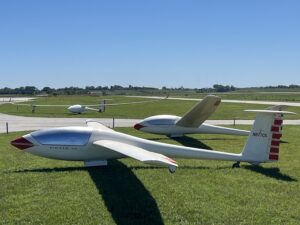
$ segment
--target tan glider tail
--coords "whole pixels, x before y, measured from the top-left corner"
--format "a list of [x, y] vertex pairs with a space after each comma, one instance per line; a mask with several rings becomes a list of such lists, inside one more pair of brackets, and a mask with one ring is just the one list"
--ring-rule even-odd
[[203, 100], [198, 103], [189, 111], [179, 120], [177, 121], [176, 125], [182, 126], [185, 127], [199, 127], [204, 121], [208, 119], [211, 114], [216, 110], [221, 101], [221, 98], [217, 96], [211, 95], [207, 95]]

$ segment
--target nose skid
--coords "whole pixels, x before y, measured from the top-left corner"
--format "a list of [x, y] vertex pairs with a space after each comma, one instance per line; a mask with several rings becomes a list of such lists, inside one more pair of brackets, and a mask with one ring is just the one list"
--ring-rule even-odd
[[16, 139], [12, 141], [11, 140], [11, 145], [12, 145], [17, 148], [21, 150], [25, 150], [26, 149], [34, 146], [34, 144], [29, 141], [25, 138], [23, 137], [21, 137]]

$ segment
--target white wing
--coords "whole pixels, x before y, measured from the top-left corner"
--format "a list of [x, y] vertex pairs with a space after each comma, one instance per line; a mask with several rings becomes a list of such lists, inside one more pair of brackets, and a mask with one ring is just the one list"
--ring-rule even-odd
[[153, 100], [139, 101], [132, 102], [116, 103], [110, 103], [104, 105], [106, 106], [112, 106], [127, 105], [136, 104], [149, 103], [159, 101], [164, 99], [155, 99], [157, 100]]
[[33, 104], [19, 103], [11, 103], [11, 104], [23, 106], [30, 106], [45, 107], [68, 107], [71, 105], [43, 105], [35, 104], [31, 103]]
[[97, 129], [106, 131], [110, 131], [112, 132], [114, 131], [101, 123], [97, 121], [91, 120], [86, 120], [86, 122], [87, 126]]
[[135, 146], [119, 142], [110, 140], [98, 140], [100, 141], [96, 141], [92, 144], [103, 147], [122, 154], [126, 156], [130, 157], [147, 164], [156, 165], [166, 167], [174, 166], [176, 167], [178, 166], [176, 162], [176, 161], [161, 154], [156, 153], [148, 151], [142, 148]]
[[[161, 99], [150, 100], [142, 101], [129, 102], [113, 103], [102, 103], [106, 106], [112, 106], [127, 105], [136, 104], [149, 103], [158, 101], [163, 100], [168, 98], [163, 98]], [[11, 104], [25, 106], [30, 106], [47, 107], [68, 107], [72, 105], [42, 105], [36, 104], [16, 103], [12, 102]], [[90, 108], [88, 107], [98, 107], [101, 105], [99, 104], [92, 104], [90, 105], [83, 105], [81, 106], [85, 106], [87, 109], [92, 110], [98, 111], [98, 109]]]
[[89, 107], [85, 107], [85, 110], [98, 111], [100, 110], [98, 109], [97, 109]]
[[198, 103], [189, 111], [179, 120], [177, 121], [176, 125], [182, 126], [185, 127], [199, 127], [216, 109], [220, 103], [221, 102], [221, 98], [213, 95], [207, 95], [203, 100]]

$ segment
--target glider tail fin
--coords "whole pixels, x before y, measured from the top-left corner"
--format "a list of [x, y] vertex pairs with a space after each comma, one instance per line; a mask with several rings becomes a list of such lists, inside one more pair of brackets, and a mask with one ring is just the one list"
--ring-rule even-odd
[[217, 108], [221, 102], [221, 98], [217, 96], [211, 95], [207, 95], [203, 100], [198, 103], [190, 110], [180, 119], [176, 122], [176, 125], [184, 127], [192, 127], [196, 128], [200, 126], [208, 117], [212, 115]]
[[242, 156], [243, 160], [249, 162], [253, 164], [258, 164], [262, 162], [271, 162], [279, 160], [279, 149], [280, 139], [282, 135], [281, 130], [282, 130], [283, 114], [296, 114], [294, 113], [285, 111], [265, 110], [244, 110], [257, 113], [257, 115], [253, 125], [247, 141], [242, 152]]
[[105, 112], [105, 106], [106, 102], [104, 99], [99, 105], [98, 113], [99, 112]]

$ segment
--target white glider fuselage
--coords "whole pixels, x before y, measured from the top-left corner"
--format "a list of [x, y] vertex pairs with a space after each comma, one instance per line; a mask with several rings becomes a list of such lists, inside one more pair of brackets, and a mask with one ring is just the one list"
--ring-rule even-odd
[[49, 158], [65, 160], [79, 161], [83, 161], [88, 164], [97, 161], [130, 157], [148, 164], [169, 167], [170, 172], [174, 172], [178, 165], [173, 159], [168, 157], [181, 158], [210, 159], [242, 162], [248, 162], [254, 164], [277, 161], [279, 157], [279, 146], [280, 142], [282, 125], [282, 118], [283, 114], [292, 114], [294, 113], [284, 111], [258, 110], [251, 111], [258, 112], [247, 141], [241, 153], [238, 154], [206, 149], [187, 147], [157, 142], [136, 137], [114, 131], [95, 121], [87, 121], [88, 127], [70, 127], [52, 128], [33, 132], [11, 141], [12, 145], [20, 149], [33, 154]]
[[[60, 128], [54, 128], [33, 132], [22, 137], [32, 143], [32, 147], [26, 149], [24, 151], [44, 157], [56, 159], [76, 161], [89, 161], [100, 160], [115, 159], [127, 157], [119, 153], [110, 150], [104, 147], [92, 144], [97, 141], [105, 140], [118, 142], [141, 148], [151, 152], [159, 153], [169, 157], [180, 158], [195, 158], [238, 161], [241, 160], [241, 154], [235, 154], [209, 150], [166, 144], [140, 138], [113, 131], [105, 131], [96, 129], [89, 127], [64, 127]], [[77, 136], [77, 141], [72, 140], [68, 140], [68, 136]], [[58, 135], [61, 138], [57, 139]]]
[[145, 132], [150, 133], [167, 135], [172, 137], [181, 136], [185, 134], [203, 133], [208, 134], [220, 134], [239, 135], [243, 135], [247, 136], [250, 132], [245, 130], [229, 128], [220, 126], [211, 125], [206, 123], [202, 123], [199, 127], [186, 127], [175, 124], [181, 119], [181, 117], [170, 115], [160, 115], [156, 116], [149, 117], [134, 126], [135, 129]]
[[85, 112], [87, 110], [85, 106], [77, 104], [76, 105], [72, 105], [68, 107], [68, 110], [73, 113], [79, 114]]

